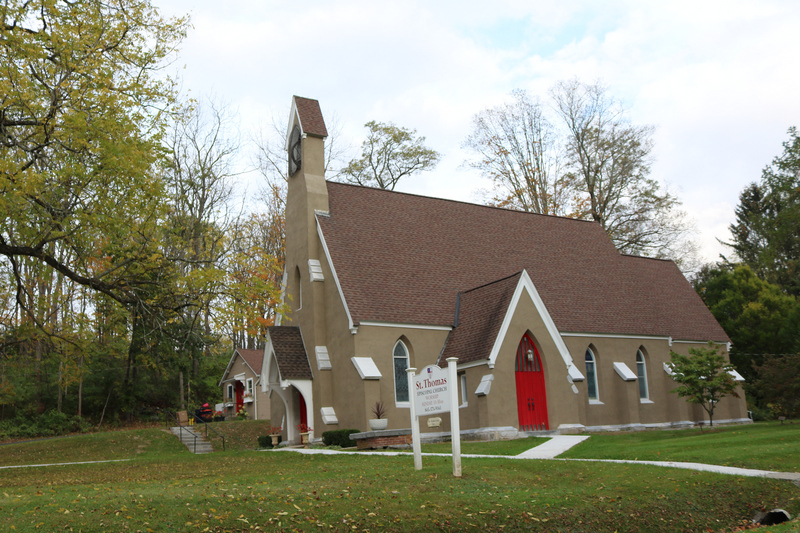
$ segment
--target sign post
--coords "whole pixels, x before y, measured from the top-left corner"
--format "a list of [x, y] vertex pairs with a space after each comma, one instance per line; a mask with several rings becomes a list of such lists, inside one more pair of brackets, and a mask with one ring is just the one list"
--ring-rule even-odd
[[461, 460], [460, 425], [457, 380], [457, 364], [458, 358], [452, 357], [447, 359], [448, 365], [451, 411], [451, 436], [453, 464], [453, 473], [454, 477], [461, 477]]
[[418, 417], [416, 413], [416, 402], [414, 396], [414, 385], [416, 368], [407, 368], [408, 386], [409, 394], [412, 395], [410, 403], [410, 411], [412, 434], [412, 444], [414, 459], [415, 470], [421, 470], [422, 468], [420, 434]]
[[411, 394], [410, 411], [412, 430], [412, 443], [414, 454], [415, 469], [419, 471], [422, 467], [421, 456], [421, 446], [418, 416], [426, 416], [451, 411], [451, 427], [453, 450], [453, 475], [461, 478], [460, 427], [457, 396], [457, 358], [449, 358], [447, 370], [434, 365], [428, 365], [416, 376], [416, 368], [407, 368], [409, 388]]

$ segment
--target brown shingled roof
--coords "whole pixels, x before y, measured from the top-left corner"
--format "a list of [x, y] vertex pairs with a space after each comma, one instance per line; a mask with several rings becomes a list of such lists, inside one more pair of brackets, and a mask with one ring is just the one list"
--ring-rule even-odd
[[263, 350], [254, 350], [237, 348], [236, 351], [257, 375], [261, 372], [264, 352]]
[[313, 377], [308, 358], [304, 345], [299, 327], [283, 326], [272, 326], [268, 328], [269, 336], [272, 342], [281, 378], [285, 380], [292, 379], [312, 379]]
[[295, 105], [298, 113], [302, 130], [305, 134], [318, 137], [328, 137], [327, 131], [318, 101], [317, 100], [294, 96]]
[[458, 299], [458, 324], [450, 334], [440, 359], [440, 364], [449, 357], [458, 357], [461, 364], [488, 358], [508, 310], [512, 298], [521, 276], [521, 271], [511, 276], [462, 293]]
[[725, 341], [729, 339], [673, 262], [620, 255], [598, 223], [521, 212], [453, 201], [328, 182], [330, 217], [319, 216], [321, 228], [354, 323], [377, 321], [452, 326], [457, 292], [491, 283], [526, 269], [559, 331], [667, 336], [677, 339]]

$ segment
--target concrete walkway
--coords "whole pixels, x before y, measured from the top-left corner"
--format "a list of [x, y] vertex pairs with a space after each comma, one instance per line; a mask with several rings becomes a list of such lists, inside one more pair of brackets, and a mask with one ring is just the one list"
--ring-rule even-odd
[[[462, 454], [462, 458], [524, 459], [535, 459], [569, 461], [581, 461], [632, 464], [643, 464], [655, 466], [687, 469], [739, 476], [754, 477], [791, 481], [796, 485], [800, 486], [800, 473], [780, 472], [713, 465], [698, 463], [662, 461], [644, 461], [593, 459], [558, 459], [557, 456], [590, 437], [590, 436], [555, 435], [545, 443], [515, 456]], [[396, 456], [407, 456], [411, 454], [406, 451], [347, 451], [316, 449], [294, 448], [285, 447], [276, 451], [289, 451], [304, 454], [312, 454], [333, 455], [340, 454], [363, 455]], [[452, 454], [432, 453], [423, 453], [422, 456], [437, 456], [448, 457]]]
[[17, 465], [4, 466], [0, 466], [0, 469], [29, 468], [34, 467], [65, 466], [70, 465], [93, 464], [103, 463], [118, 462], [131, 461], [131, 459], [118, 459], [116, 460], [100, 460], [96, 461], [74, 462], [61, 463], [41, 464]]

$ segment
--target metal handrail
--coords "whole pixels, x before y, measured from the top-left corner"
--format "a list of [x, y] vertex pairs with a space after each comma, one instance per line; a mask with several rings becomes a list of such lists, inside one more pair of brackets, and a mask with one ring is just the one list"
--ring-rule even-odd
[[217, 436], [221, 438], [223, 446], [223, 451], [225, 451], [225, 436], [220, 433], [215, 429], [208, 424], [205, 420], [196, 416], [192, 415], [196, 423], [198, 420], [204, 424], [206, 431], [206, 437], [208, 440], [208, 430], [211, 429]]
[[[163, 412], [170, 416], [175, 422], [179, 428], [179, 437], [182, 443], [183, 441], [182, 435], [184, 427], [173, 414], [173, 413], [167, 410], [163, 410]], [[190, 435], [194, 436], [193, 447], [193, 453], [196, 453], [197, 435], [196, 433], [192, 432], [187, 428]], [[169, 428], [168, 420], [165, 416], [165, 425]]]

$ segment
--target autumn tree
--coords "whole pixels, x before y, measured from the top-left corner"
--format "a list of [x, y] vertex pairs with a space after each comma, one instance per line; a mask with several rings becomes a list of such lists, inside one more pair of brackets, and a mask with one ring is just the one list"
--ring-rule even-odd
[[170, 79], [157, 72], [185, 34], [186, 20], [164, 20], [146, 0], [25, 2], [12, 0], [0, 7], [0, 95], [0, 213], [0, 252], [9, 262], [16, 277], [20, 259], [31, 259], [56, 271], [73, 282], [102, 293], [124, 305], [149, 310], [160, 305], [174, 308], [175, 302], [152, 300], [152, 284], [160, 281], [161, 259], [158, 243], [158, 227], [165, 211], [163, 183], [155, 171], [164, 117], [175, 97]]
[[730, 226], [732, 240], [729, 244], [740, 260], [746, 264], [761, 278], [778, 285], [786, 292], [795, 296], [800, 296], [800, 140], [796, 128], [789, 128], [790, 140], [783, 143], [783, 154], [775, 158], [770, 166], [763, 169], [761, 181], [747, 186], [740, 195], [738, 204], [735, 210], [736, 222]]
[[351, 160], [347, 166], [342, 169], [338, 179], [342, 181], [359, 185], [394, 190], [399, 180], [414, 173], [434, 169], [440, 158], [440, 154], [424, 145], [425, 137], [417, 136], [416, 131], [400, 127], [393, 124], [371, 121], [365, 124], [368, 131], [367, 137], [362, 144], [362, 157]]
[[689, 357], [670, 350], [671, 361], [667, 363], [672, 373], [672, 379], [680, 385], [672, 391], [689, 402], [701, 405], [709, 416], [710, 425], [713, 426], [713, 415], [719, 401], [726, 396], [740, 397], [736, 391], [737, 384], [731, 373], [733, 366], [728, 363], [720, 352], [720, 347], [710, 342], [707, 348], [689, 348]]

